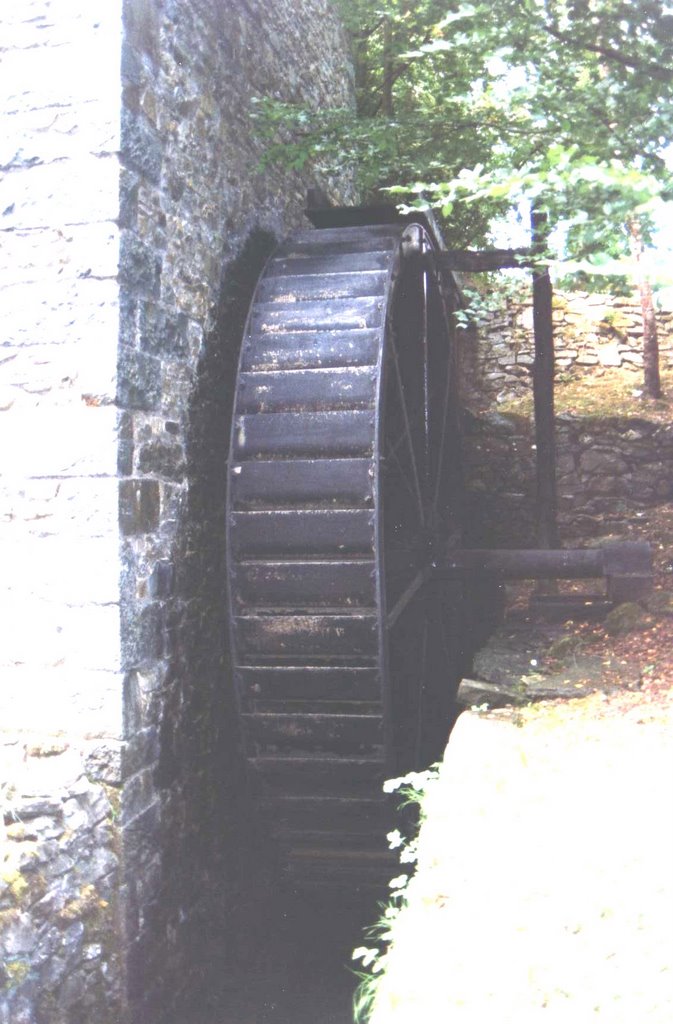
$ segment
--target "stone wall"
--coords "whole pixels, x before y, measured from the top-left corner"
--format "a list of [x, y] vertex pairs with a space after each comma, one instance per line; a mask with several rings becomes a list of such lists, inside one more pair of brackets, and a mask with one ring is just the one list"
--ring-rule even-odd
[[2, 819], [0, 876], [0, 1024], [73, 1024], [165, 1020], [195, 993], [227, 984], [239, 949], [247, 896], [266, 868], [247, 801], [228, 666], [223, 524], [229, 415], [240, 335], [254, 283], [277, 238], [301, 223], [306, 188], [318, 184], [336, 199], [352, 200], [349, 173], [288, 172], [261, 164], [250, 116], [252, 96], [266, 94], [316, 105], [352, 103], [352, 86], [344, 39], [328, 0], [109, 0], [29, 0], [2, 10], [3, 131], [0, 137], [0, 268], [3, 308], [0, 360], [4, 581], [0, 746]]
[[[558, 518], [562, 541], [574, 541], [612, 532], [619, 533], [628, 517], [660, 502], [673, 501], [673, 425], [634, 417], [590, 418], [561, 413], [557, 418], [557, 460]], [[533, 425], [528, 417], [492, 411], [464, 415], [467, 491], [467, 541], [475, 546], [534, 547], [535, 458]]]
[[133, 1019], [144, 1023], [187, 1001], [191, 992], [226, 984], [240, 941], [247, 886], [259, 885], [255, 857], [255, 824], [245, 789], [229, 670], [224, 555], [224, 510], [229, 421], [238, 348], [254, 283], [276, 239], [304, 221], [306, 186], [319, 183], [336, 197], [348, 198], [348, 179], [316, 181], [314, 171], [301, 176], [272, 167], [260, 171], [261, 148], [253, 138], [250, 98], [264, 93], [315, 105], [351, 103], [351, 85], [343, 37], [327, 0], [166, 0], [162, 3], [132, 1], [124, 11], [122, 148], [121, 331], [118, 402], [122, 411], [120, 457], [120, 520], [123, 539], [122, 638], [126, 715], [125, 783], [122, 812], [125, 858], [124, 898], [128, 944], [129, 992]]
[[121, 709], [116, 454], [115, 366], [118, 335], [118, 215], [121, 11], [115, 0], [97, 6], [83, 0], [28, 0], [3, 6], [0, 16], [0, 289], [2, 317], [0, 332], [0, 534], [3, 586], [0, 615], [0, 1020], [5, 1024], [73, 1024], [119, 1020], [121, 998], [117, 811], [120, 782]]
[[[633, 374], [634, 389], [639, 386], [642, 375], [642, 317], [639, 305], [631, 299], [577, 292], [554, 295], [553, 314], [557, 381], [605, 368], [621, 368]], [[503, 311], [486, 313], [475, 333], [470, 332], [465, 344], [466, 396], [469, 403], [502, 402], [524, 395], [530, 390], [534, 351], [532, 306], [525, 302], [503, 303]], [[663, 310], [657, 313], [661, 367], [673, 366], [673, 311]]]
[[[535, 461], [533, 417], [510, 411], [524, 397], [532, 409], [532, 371], [534, 347], [531, 306], [513, 302], [500, 313], [489, 313], [478, 330], [464, 336], [464, 377], [468, 540], [475, 545], [530, 546], [534, 535]], [[562, 539], [571, 541], [621, 529], [626, 518], [651, 504], [673, 500], [673, 428], [659, 417], [615, 415], [601, 408], [600, 415], [574, 414], [563, 408], [562, 392], [557, 389], [557, 469], [559, 520]], [[584, 378], [621, 380], [637, 395], [642, 389], [642, 317], [634, 301], [584, 293], [571, 293], [554, 297], [554, 318], [557, 387]], [[673, 367], [673, 313], [664, 310], [658, 314], [661, 368]]]
[[2, 892], [0, 896], [0, 931], [2, 946], [2, 994], [0, 998], [0, 1020], [5, 1024], [82, 1024], [92, 1020], [118, 1024], [122, 1006], [122, 955], [118, 899], [119, 843], [117, 821], [119, 802], [119, 774], [105, 746], [95, 747], [83, 761], [81, 744], [71, 731], [38, 736], [26, 730], [10, 739], [4, 729], [0, 749], [3, 784], [2, 800], [4, 821], [0, 829]]

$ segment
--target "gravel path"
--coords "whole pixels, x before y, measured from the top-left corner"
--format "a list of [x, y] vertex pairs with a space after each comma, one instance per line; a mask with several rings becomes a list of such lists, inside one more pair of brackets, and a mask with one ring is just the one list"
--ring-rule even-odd
[[438, 781], [428, 789], [417, 872], [409, 887], [408, 904], [395, 924], [394, 937], [371, 1024], [412, 1024], [447, 1021], [500, 1024], [536, 1022], [630, 1024], [670, 1024], [673, 1017], [673, 713], [670, 708], [612, 707], [601, 694], [587, 700], [548, 705], [534, 712], [463, 713], [455, 728]]

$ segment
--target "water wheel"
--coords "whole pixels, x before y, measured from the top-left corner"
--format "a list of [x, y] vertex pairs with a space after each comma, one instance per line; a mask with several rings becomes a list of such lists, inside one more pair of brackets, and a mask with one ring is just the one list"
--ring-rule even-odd
[[316, 229], [293, 235], [272, 256], [257, 286], [242, 345], [232, 431], [227, 528], [233, 661], [248, 761], [259, 783], [270, 828], [279, 841], [286, 868], [297, 881], [377, 878], [385, 855], [386, 807], [381, 787], [382, 779], [426, 764], [442, 752], [461, 654], [461, 586], [431, 579], [433, 559], [457, 539], [460, 493], [456, 377], [446, 294], [433, 260], [435, 243], [421, 224]]

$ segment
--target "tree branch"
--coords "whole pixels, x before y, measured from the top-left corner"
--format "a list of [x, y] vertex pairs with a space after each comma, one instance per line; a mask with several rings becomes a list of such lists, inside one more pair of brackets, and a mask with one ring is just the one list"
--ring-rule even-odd
[[349, 33], [352, 39], [358, 42], [363, 42], [367, 40], [378, 31], [383, 23], [383, 17], [380, 17], [370, 28], [363, 28], [356, 31], [352, 30]]
[[596, 53], [605, 58], [626, 67], [645, 72], [654, 78], [666, 82], [673, 82], [673, 69], [624, 55], [620, 51], [610, 48], [580, 40], [557, 29], [552, 25], [546, 22], [543, 27], [548, 33], [561, 42], [574, 48]]
[[[392, 102], [392, 89], [395, 83], [405, 72], [412, 64], [411, 60], [401, 62], [395, 69], [391, 67], [385, 76], [384, 89], [384, 93], [374, 108], [373, 113], [378, 114], [381, 110]], [[421, 48], [432, 40], [432, 29], [429, 28], [422, 40], [417, 47]], [[385, 98], [387, 93], [389, 99]]]

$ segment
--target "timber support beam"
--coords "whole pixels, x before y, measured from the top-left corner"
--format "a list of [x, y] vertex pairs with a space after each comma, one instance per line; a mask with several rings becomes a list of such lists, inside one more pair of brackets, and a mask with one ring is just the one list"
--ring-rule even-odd
[[490, 272], [506, 269], [531, 267], [531, 250], [524, 248], [518, 249], [460, 250], [448, 249], [441, 252], [438, 256], [438, 262], [442, 269], [449, 271], [469, 273]]
[[607, 597], [616, 603], [644, 596], [652, 589], [652, 550], [647, 542], [608, 543], [599, 548], [579, 549], [461, 549], [448, 552], [444, 559], [433, 563], [432, 574], [442, 577], [455, 577], [465, 575], [478, 575], [489, 576], [498, 580], [517, 579], [559, 579], [604, 578], [607, 583]]

